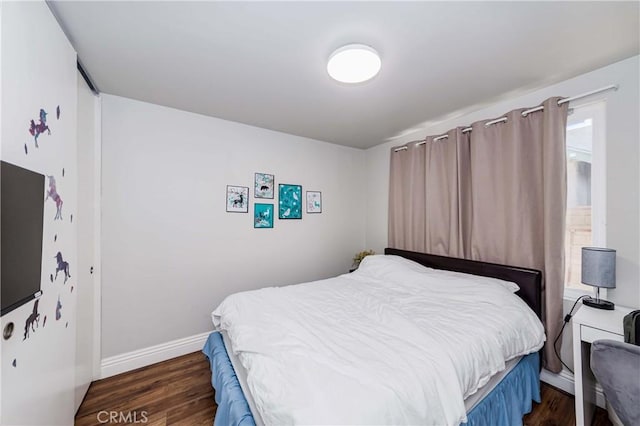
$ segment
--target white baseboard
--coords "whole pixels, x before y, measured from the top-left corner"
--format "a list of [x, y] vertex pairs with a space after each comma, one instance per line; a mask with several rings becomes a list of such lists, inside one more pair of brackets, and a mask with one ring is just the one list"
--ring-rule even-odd
[[194, 352], [202, 349], [207, 338], [211, 332], [206, 332], [200, 334], [141, 349], [126, 353], [106, 358], [101, 361], [101, 366], [100, 379], [102, 379], [160, 362], [176, 357]]
[[[558, 375], [543, 368], [540, 374], [540, 380], [546, 383], [573, 395], [575, 395], [574, 382], [574, 375], [564, 368]], [[602, 389], [599, 384], [596, 384], [596, 405], [602, 408], [605, 408], [605, 398]]]

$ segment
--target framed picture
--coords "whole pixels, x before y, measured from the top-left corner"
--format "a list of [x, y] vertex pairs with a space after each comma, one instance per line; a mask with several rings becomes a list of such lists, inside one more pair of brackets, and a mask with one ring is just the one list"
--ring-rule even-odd
[[257, 198], [274, 199], [274, 175], [270, 174], [260, 173], [255, 173], [254, 186], [254, 197]]
[[227, 185], [226, 212], [235, 212], [246, 213], [248, 212], [249, 198], [249, 188], [247, 187]]
[[272, 204], [254, 203], [254, 228], [273, 228], [273, 224], [274, 220], [273, 218], [274, 212], [274, 205]]
[[279, 184], [279, 219], [302, 219], [302, 185]]
[[306, 213], [322, 213], [322, 207], [321, 192], [319, 191], [306, 191]]

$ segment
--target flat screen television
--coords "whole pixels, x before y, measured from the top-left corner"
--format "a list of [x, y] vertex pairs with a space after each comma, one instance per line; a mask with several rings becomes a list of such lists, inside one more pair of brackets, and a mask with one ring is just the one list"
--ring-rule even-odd
[[41, 295], [41, 280], [45, 186], [44, 175], [23, 168], [0, 160], [0, 238], [1, 242], [0, 251], [1, 262], [0, 267], [0, 303], [2, 316]]

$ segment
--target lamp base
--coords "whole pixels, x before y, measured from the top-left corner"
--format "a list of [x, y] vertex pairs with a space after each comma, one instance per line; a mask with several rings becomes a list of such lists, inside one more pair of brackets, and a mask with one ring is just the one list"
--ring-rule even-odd
[[583, 299], [583, 304], [593, 308], [608, 310], [614, 310], [615, 306], [612, 302], [600, 299], [593, 298], [591, 297], [587, 297]]

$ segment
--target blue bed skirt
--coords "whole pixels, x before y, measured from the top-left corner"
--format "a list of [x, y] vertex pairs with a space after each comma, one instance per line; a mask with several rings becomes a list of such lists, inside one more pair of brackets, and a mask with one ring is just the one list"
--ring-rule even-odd
[[218, 406], [216, 412], [214, 422], [214, 426], [255, 426], [255, 422], [246, 399], [243, 393], [225, 347], [221, 334], [217, 332], [212, 332], [208, 338], [203, 349], [203, 353], [209, 358], [212, 374], [211, 384], [215, 390], [215, 400]]
[[[532, 410], [532, 401], [540, 402], [539, 361], [539, 353], [533, 353], [523, 357], [520, 361], [487, 396], [468, 413], [468, 422], [463, 424], [467, 426], [507, 426], [522, 425], [522, 417]], [[207, 356], [210, 362], [212, 374], [212, 384], [215, 390], [215, 399], [218, 406], [214, 422], [214, 426], [255, 426], [255, 422], [226, 350], [222, 337], [217, 331], [209, 336], [202, 352]]]

